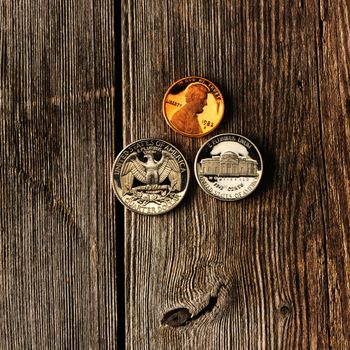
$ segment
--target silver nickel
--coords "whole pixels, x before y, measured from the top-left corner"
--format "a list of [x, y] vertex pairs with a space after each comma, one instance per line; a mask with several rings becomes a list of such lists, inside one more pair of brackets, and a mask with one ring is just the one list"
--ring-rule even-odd
[[215, 136], [206, 142], [200, 149], [197, 154], [194, 167], [196, 179], [203, 190], [210, 195], [220, 200], [229, 201], [236, 201], [244, 198], [253, 192], [257, 187], [261, 179], [263, 171], [263, 163], [261, 155], [258, 149], [250, 140], [243, 136], [231, 133], [228, 133]]
[[190, 174], [188, 165], [182, 153], [175, 147], [169, 143], [163, 140], [150, 138], [139, 140], [130, 144], [121, 151], [114, 162], [111, 174], [111, 180], [114, 192], [122, 204], [134, 212], [147, 215], [156, 215], [165, 213], [171, 210], [179, 204], [187, 191]]

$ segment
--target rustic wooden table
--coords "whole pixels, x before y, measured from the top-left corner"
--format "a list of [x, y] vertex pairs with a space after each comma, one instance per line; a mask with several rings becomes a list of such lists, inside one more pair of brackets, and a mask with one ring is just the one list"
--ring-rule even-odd
[[[0, 349], [181, 349], [350, 349], [350, 232], [349, 225], [350, 187], [349, 183], [350, 103], [350, 3], [346, 1], [247, 1], [199, 1], [123, 0], [121, 6], [111, 0], [1, 1], [0, 6], [0, 143], [0, 219]], [[213, 135], [225, 132], [241, 133], [254, 141], [262, 151], [265, 167], [264, 179], [255, 193], [236, 203], [218, 201], [206, 195], [192, 178], [186, 200], [173, 211], [158, 217], [141, 216], [122, 209], [112, 193], [109, 178], [112, 161], [123, 145], [140, 138], [156, 137], [168, 140], [182, 150], [192, 166], [196, 151], [208, 137], [196, 140], [177, 135], [167, 126], [161, 114], [163, 94], [172, 81], [187, 75], [202, 75], [216, 83], [224, 93], [226, 108], [223, 122]]]

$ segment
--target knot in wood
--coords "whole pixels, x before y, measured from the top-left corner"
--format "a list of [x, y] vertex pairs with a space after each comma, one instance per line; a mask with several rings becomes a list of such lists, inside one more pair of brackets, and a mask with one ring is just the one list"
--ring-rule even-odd
[[190, 318], [191, 320], [191, 315], [188, 309], [186, 308], [178, 308], [173, 310], [172, 310], [164, 314], [164, 316], [161, 322], [164, 325], [166, 325], [174, 327], [178, 327], [184, 325]]

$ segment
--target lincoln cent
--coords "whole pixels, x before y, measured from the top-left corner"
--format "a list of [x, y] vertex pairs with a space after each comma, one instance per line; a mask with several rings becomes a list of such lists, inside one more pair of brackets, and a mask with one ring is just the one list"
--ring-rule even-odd
[[163, 101], [163, 114], [168, 125], [176, 132], [189, 137], [201, 137], [213, 131], [219, 124], [222, 119], [224, 111], [224, 102], [223, 97], [220, 91], [212, 82], [207, 79], [199, 77], [187, 77], [179, 80], [172, 84], [165, 94]]

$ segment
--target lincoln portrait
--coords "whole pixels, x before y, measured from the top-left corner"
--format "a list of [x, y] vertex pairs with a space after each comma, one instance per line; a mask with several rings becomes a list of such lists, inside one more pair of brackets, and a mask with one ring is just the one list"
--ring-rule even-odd
[[203, 108], [207, 105], [207, 101], [208, 89], [204, 84], [195, 83], [188, 86], [185, 96], [186, 104], [182, 107], [176, 112], [174, 114], [171, 120], [172, 125], [177, 129], [185, 133], [192, 134], [199, 134], [203, 132], [198, 121], [198, 114], [203, 113]]

